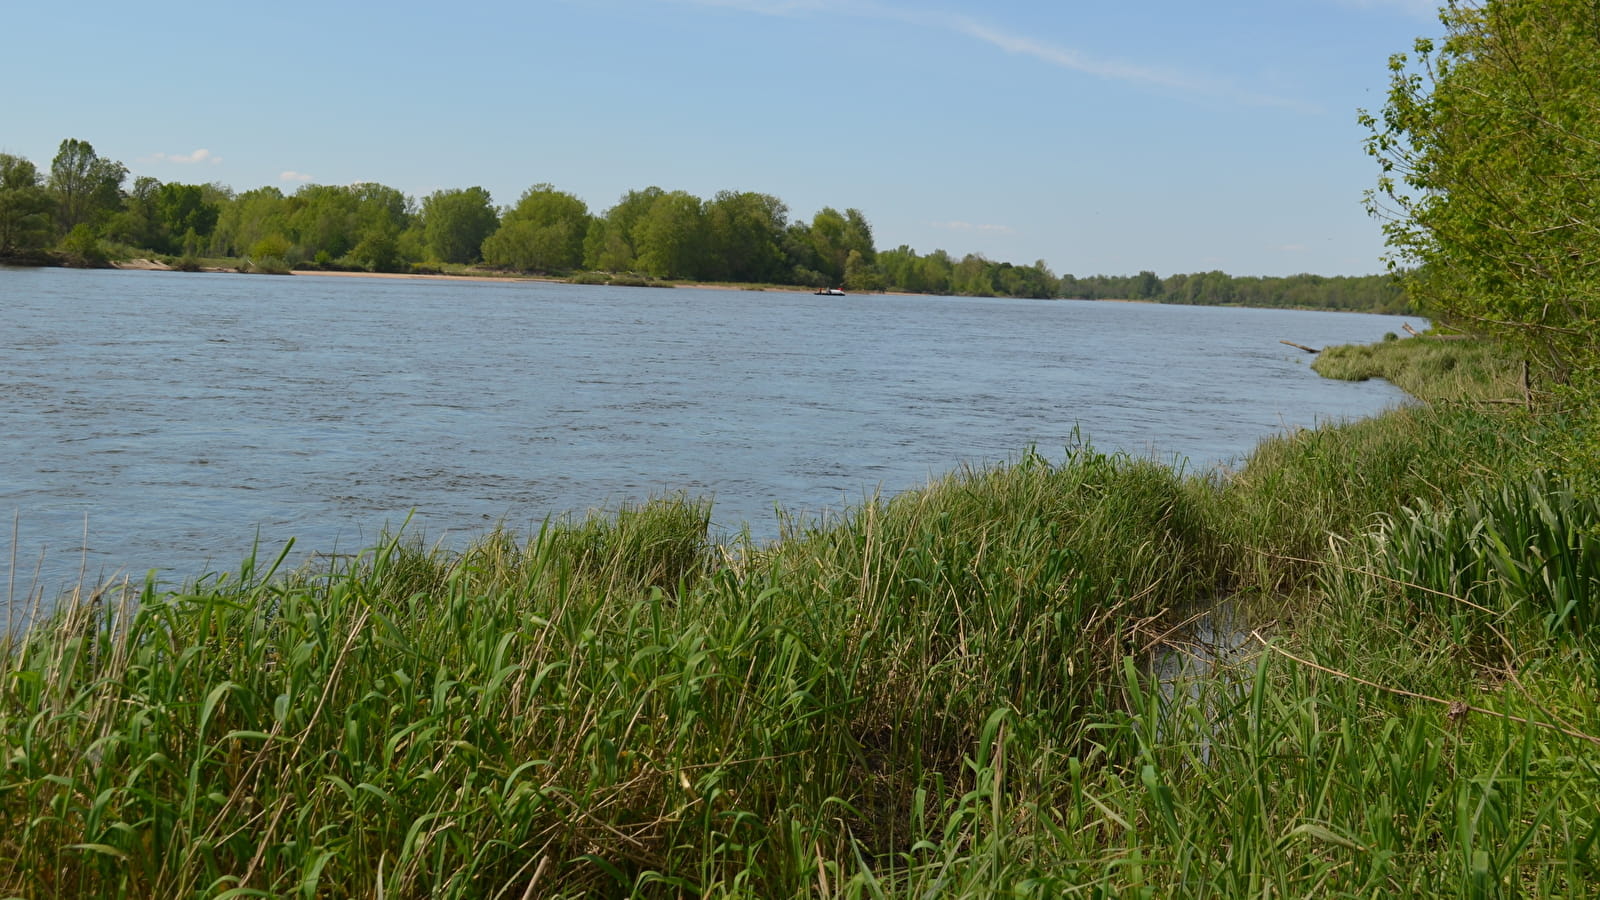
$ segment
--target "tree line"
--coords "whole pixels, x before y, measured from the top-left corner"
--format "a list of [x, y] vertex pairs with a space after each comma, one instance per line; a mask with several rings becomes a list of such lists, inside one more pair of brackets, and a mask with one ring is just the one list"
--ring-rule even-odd
[[445, 266], [470, 266], [524, 273], [628, 273], [650, 279], [841, 287], [851, 290], [1039, 298], [1132, 299], [1182, 303], [1406, 311], [1404, 295], [1390, 276], [1255, 278], [1212, 272], [1159, 278], [1149, 271], [1133, 276], [1057, 276], [1042, 259], [1028, 266], [994, 261], [976, 253], [957, 258], [940, 249], [923, 255], [906, 246], [878, 251], [870, 224], [859, 209], [824, 207], [809, 220], [791, 219], [789, 206], [770, 193], [721, 191], [707, 201], [682, 190], [631, 189], [606, 211], [592, 214], [583, 200], [548, 183], [533, 184], [511, 205], [498, 208], [483, 187], [438, 190], [418, 200], [376, 182], [341, 186], [307, 184], [288, 194], [272, 186], [236, 193], [224, 185], [164, 183], [144, 175], [127, 184], [128, 168], [98, 154], [87, 141], [67, 139], [46, 173], [26, 159], [0, 153], [0, 258], [47, 260], [53, 254], [74, 265], [103, 264], [113, 248], [177, 257], [182, 268], [202, 257], [240, 259], [248, 269], [271, 272], [299, 267], [380, 271], [439, 271]]

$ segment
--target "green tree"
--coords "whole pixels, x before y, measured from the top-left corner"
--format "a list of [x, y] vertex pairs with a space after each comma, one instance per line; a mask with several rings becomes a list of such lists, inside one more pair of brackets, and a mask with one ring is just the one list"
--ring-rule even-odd
[[700, 199], [683, 191], [674, 191], [658, 196], [635, 226], [634, 231], [638, 268], [653, 276], [663, 278], [702, 278], [705, 243], [704, 212]]
[[400, 231], [390, 223], [379, 222], [364, 227], [357, 242], [349, 254], [350, 259], [369, 271], [378, 272], [389, 272], [397, 270], [402, 260]]
[[51, 214], [53, 201], [36, 166], [30, 161], [21, 157], [0, 153], [0, 258], [41, 249], [49, 243], [52, 230]]
[[718, 281], [778, 282], [786, 277], [789, 266], [782, 247], [788, 214], [788, 207], [776, 197], [761, 193], [722, 191], [703, 207], [706, 244], [704, 277]]
[[209, 198], [207, 189], [201, 185], [168, 183], [160, 186], [155, 201], [160, 236], [163, 243], [160, 248], [170, 253], [180, 253], [192, 249], [184, 245], [189, 242], [208, 239], [215, 230], [221, 211], [218, 205]]
[[1162, 282], [1155, 272], [1148, 270], [1143, 270], [1135, 278], [1133, 289], [1129, 299], [1154, 299], [1162, 292]]
[[1436, 320], [1512, 340], [1554, 381], [1565, 381], [1577, 369], [1594, 367], [1600, 317], [1600, 141], [1600, 6], [1590, 0], [1490, 0], [1480, 5], [1449, 3], [1440, 15], [1448, 33], [1442, 42], [1417, 40], [1414, 61], [1401, 54], [1390, 59], [1391, 85], [1380, 117], [1363, 112], [1360, 120], [1371, 132], [1366, 146], [1382, 167], [1378, 187], [1369, 196], [1369, 210], [1384, 220], [1392, 268], [1416, 267], [1407, 278], [1408, 291]]
[[499, 229], [483, 242], [482, 251], [484, 260], [492, 265], [527, 271], [553, 271], [574, 269], [582, 264], [585, 239], [588, 233], [590, 217], [583, 201], [569, 193], [557, 190], [546, 182], [529, 187], [516, 206], [505, 213]]
[[868, 261], [859, 249], [852, 249], [847, 257], [843, 282], [844, 286], [852, 290], [861, 291], [882, 291], [885, 287], [885, 278], [875, 264]]
[[213, 251], [222, 255], [235, 256], [253, 255], [252, 249], [264, 239], [275, 236], [283, 242], [283, 253], [288, 253], [288, 220], [291, 210], [288, 200], [278, 188], [268, 186], [242, 193], [222, 207], [212, 242]]
[[932, 252], [918, 261], [916, 265], [916, 276], [918, 284], [927, 292], [935, 294], [948, 294], [952, 292], [952, 283], [954, 264], [947, 251], [940, 249]]
[[845, 268], [851, 251], [859, 251], [866, 265], [875, 263], [876, 255], [871, 228], [859, 210], [852, 208], [841, 213], [830, 207], [825, 207], [813, 217], [810, 227], [810, 235], [816, 268], [832, 283], [841, 283], [846, 275]]
[[295, 245], [292, 262], [298, 259], [311, 259], [320, 262], [330, 262], [344, 257], [357, 243], [360, 222], [357, 195], [350, 187], [308, 184], [298, 189], [288, 205], [291, 210], [287, 220], [288, 235]]
[[493, 234], [499, 223], [489, 192], [481, 187], [436, 191], [423, 200], [421, 213], [425, 246], [429, 255], [440, 262], [463, 264], [475, 263], [482, 258], [481, 248], [486, 238]]
[[49, 186], [56, 199], [56, 225], [59, 233], [66, 234], [82, 223], [97, 226], [118, 210], [122, 202], [121, 187], [128, 170], [121, 163], [100, 157], [88, 142], [75, 139], [67, 139], [62, 141], [52, 165]]
[[995, 264], [980, 254], [968, 254], [959, 263], [955, 264], [951, 278], [951, 292], [959, 295], [984, 297], [995, 296], [997, 292], [994, 283]]
[[810, 238], [816, 267], [825, 277], [830, 284], [840, 284], [844, 276], [844, 267], [851, 249], [846, 236], [847, 222], [844, 216], [831, 207], [825, 207], [813, 216], [810, 226]]
[[373, 182], [366, 182], [351, 186], [350, 190], [356, 201], [356, 224], [355, 243], [349, 252], [352, 260], [371, 271], [394, 271], [413, 259], [408, 258], [408, 243], [402, 239], [410, 227], [413, 217], [411, 200], [395, 188]]
[[162, 185], [159, 180], [149, 176], [138, 176], [124, 198], [121, 211], [111, 218], [106, 225], [105, 232], [108, 237], [136, 247], [158, 250], [162, 249], [163, 239], [157, 205], [157, 198]]
[[585, 238], [584, 265], [591, 269], [605, 271], [629, 271], [637, 268], [637, 254], [636, 231], [639, 223], [665, 191], [654, 185], [640, 191], [630, 191], [591, 226]]

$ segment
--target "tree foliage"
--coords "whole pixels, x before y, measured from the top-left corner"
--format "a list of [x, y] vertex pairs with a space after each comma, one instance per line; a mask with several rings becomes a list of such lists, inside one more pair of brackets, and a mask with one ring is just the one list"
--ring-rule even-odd
[[1481, 4], [1450, 3], [1440, 15], [1447, 32], [1443, 41], [1418, 40], [1411, 59], [1402, 53], [1390, 59], [1391, 83], [1382, 115], [1361, 114], [1370, 135], [1366, 146], [1383, 170], [1368, 207], [1383, 220], [1393, 265], [1414, 265], [1410, 290], [1438, 320], [1515, 341], [1554, 381], [1565, 381], [1576, 369], [1594, 367], [1600, 282], [1600, 5], [1590, 0], [1491, 0]]
[[26, 159], [0, 152], [0, 258], [43, 248], [48, 244], [53, 230], [51, 216], [53, 202], [35, 165]]
[[700, 199], [684, 191], [674, 191], [657, 196], [634, 229], [638, 268], [649, 275], [660, 278], [704, 278], [705, 222], [703, 208]]
[[477, 185], [466, 189], [438, 190], [423, 200], [421, 212], [426, 249], [431, 258], [445, 263], [468, 264], [479, 261], [482, 257], [482, 244], [498, 227], [499, 221], [488, 191]]
[[523, 271], [562, 271], [577, 268], [582, 264], [585, 238], [588, 233], [590, 217], [586, 205], [574, 195], [556, 189], [547, 182], [527, 188], [516, 206], [503, 215], [500, 228], [482, 243], [483, 260], [491, 265]]
[[128, 170], [121, 163], [100, 157], [88, 142], [75, 139], [64, 139], [52, 164], [49, 186], [56, 200], [55, 224], [59, 233], [66, 234], [80, 224], [97, 225], [121, 208], [121, 187]]
[[288, 200], [279, 188], [268, 186], [241, 193], [222, 209], [212, 240], [212, 245], [216, 252], [229, 256], [255, 255], [251, 250], [263, 240], [274, 238], [281, 243], [282, 253], [288, 253], [290, 244], [287, 238], [290, 209]]
[[724, 191], [718, 193], [704, 208], [706, 237], [704, 277], [712, 280], [773, 283], [785, 280], [788, 268], [782, 246], [788, 222], [788, 206], [777, 197], [761, 193]]

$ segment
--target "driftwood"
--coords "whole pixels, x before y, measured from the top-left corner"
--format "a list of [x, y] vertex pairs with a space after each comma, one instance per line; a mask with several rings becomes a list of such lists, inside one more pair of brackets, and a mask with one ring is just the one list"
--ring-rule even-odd
[[1304, 351], [1308, 353], [1316, 354], [1321, 352], [1320, 350], [1306, 346], [1287, 340], [1280, 340], [1280, 343], [1288, 345]]

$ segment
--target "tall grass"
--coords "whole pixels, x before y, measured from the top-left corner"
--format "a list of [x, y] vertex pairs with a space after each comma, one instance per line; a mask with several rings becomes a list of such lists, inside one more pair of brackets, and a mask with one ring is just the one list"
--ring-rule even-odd
[[911, 848], [933, 830], [940, 805], [979, 787], [969, 760], [994, 710], [1013, 710], [1038, 749], [1075, 746], [1098, 711], [1116, 707], [1119, 660], [1140, 642], [1139, 628], [1208, 595], [1215, 560], [1181, 478], [1163, 466], [1078, 451], [1060, 466], [1031, 455], [1010, 467], [960, 472], [922, 492], [862, 506], [839, 522], [711, 569], [704, 506], [676, 498], [547, 528], [525, 544], [497, 533], [456, 557], [396, 539], [335, 570], [267, 580], [245, 572], [177, 593], [69, 610], [10, 654], [2, 728], [9, 760], [0, 795], [8, 823], [0, 885], [25, 895], [245, 893], [511, 895], [654, 885], [652, 893], [700, 892], [735, 882], [757, 895], [801, 893], [856, 852], [871, 860]]
[[1443, 340], [1420, 337], [1362, 345], [1346, 345], [1326, 348], [1311, 365], [1323, 377], [1354, 381], [1384, 378], [1424, 402], [1524, 402], [1521, 361], [1507, 354], [1502, 346], [1481, 339]]
[[[549, 897], [955, 897], [1580, 896], [1594, 892], [1600, 825], [1600, 716], [1593, 622], [1595, 505], [1536, 465], [1541, 422], [1502, 410], [1443, 405], [1271, 440], [1231, 479], [1194, 478], [1149, 461], [1073, 447], [1058, 464], [1031, 452], [1004, 466], [962, 469], [924, 488], [790, 528], [773, 546], [711, 544], [706, 503], [677, 496], [547, 525], [534, 535], [490, 534], [461, 552], [441, 552], [397, 535], [357, 557], [287, 574], [255, 562], [175, 591], [98, 592], [9, 643], [0, 666], [0, 894], [34, 897]], [[1210, 657], [1194, 685], [1164, 685], [1145, 662], [1184, 635], [1183, 622], [1235, 589], [1252, 597], [1254, 654]]]

